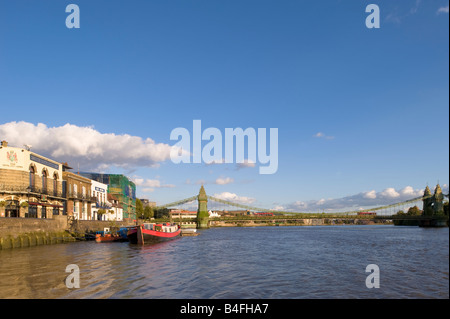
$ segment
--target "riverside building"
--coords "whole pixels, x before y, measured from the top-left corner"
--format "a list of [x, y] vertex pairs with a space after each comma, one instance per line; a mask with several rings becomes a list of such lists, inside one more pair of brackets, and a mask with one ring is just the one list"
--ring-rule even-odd
[[91, 214], [93, 220], [104, 220], [106, 213], [110, 211], [112, 207], [110, 202], [108, 200], [108, 195], [107, 191], [108, 185], [97, 181], [91, 180], [91, 190], [93, 198], [95, 198], [95, 202], [92, 203], [91, 208]]
[[117, 200], [119, 205], [123, 210], [123, 220], [127, 221], [131, 221], [136, 220], [136, 186], [130, 179], [125, 176], [121, 174], [110, 174], [96, 173], [82, 172], [79, 174], [92, 180], [100, 182], [108, 185], [108, 193], [114, 196]]
[[69, 171], [71, 168], [65, 162], [63, 165], [63, 191], [66, 196], [66, 202], [64, 206], [64, 214], [71, 216], [76, 220], [92, 220], [93, 218], [91, 210], [92, 204], [96, 202], [96, 198], [91, 195], [91, 180], [80, 175]]
[[0, 217], [46, 218], [50, 218], [54, 215], [65, 214], [63, 209], [65, 200], [63, 192], [63, 165], [55, 161], [35, 153], [31, 151], [29, 147], [21, 148], [8, 146], [7, 141], [2, 141], [0, 147]]

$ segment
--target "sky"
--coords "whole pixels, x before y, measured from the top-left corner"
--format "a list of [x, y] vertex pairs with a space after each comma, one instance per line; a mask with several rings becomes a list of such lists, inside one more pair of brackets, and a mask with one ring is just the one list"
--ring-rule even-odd
[[[208, 195], [260, 207], [299, 211], [330, 211], [388, 204], [420, 196], [428, 184], [432, 190], [438, 182], [448, 194], [449, 173], [449, 0], [324, 1], [222, 0], [119, 1], [0, 0], [0, 138], [13, 146], [31, 145], [34, 152], [71, 165], [75, 170], [125, 174], [136, 182], [138, 196], [163, 204], [194, 196], [203, 183]], [[169, 137], [175, 128], [184, 128], [191, 133], [190, 145], [194, 143], [194, 120], [201, 120], [201, 129], [215, 128], [225, 136], [226, 128], [261, 129], [278, 129], [277, 171], [272, 174], [260, 174], [261, 162], [227, 163], [173, 163], [169, 153], [177, 141]], [[380, 28], [367, 28], [366, 5], [376, 3], [380, 10]], [[73, 3], [79, 6], [80, 28], [68, 28], [66, 6]], [[209, 141], [200, 141], [203, 148]]]

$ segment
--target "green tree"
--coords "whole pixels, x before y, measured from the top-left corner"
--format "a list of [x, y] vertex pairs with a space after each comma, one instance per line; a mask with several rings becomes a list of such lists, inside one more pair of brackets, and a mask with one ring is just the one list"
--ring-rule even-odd
[[413, 216], [418, 216], [422, 214], [422, 211], [417, 207], [419, 206], [413, 206], [415, 207], [410, 207], [407, 212], [406, 215]]
[[152, 207], [148, 206], [147, 205], [144, 209], [144, 217], [145, 219], [149, 219], [154, 217], [154, 212]]
[[136, 215], [137, 217], [142, 219], [143, 217], [144, 219], [144, 208], [142, 203], [140, 199], [136, 198]]
[[168, 218], [169, 216], [169, 210], [166, 208], [159, 208], [161, 209], [156, 209], [154, 212], [154, 217], [158, 219], [159, 218]]

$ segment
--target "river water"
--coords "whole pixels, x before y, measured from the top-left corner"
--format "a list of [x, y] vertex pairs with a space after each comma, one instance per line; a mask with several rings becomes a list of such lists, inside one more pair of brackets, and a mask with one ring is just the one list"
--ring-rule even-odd
[[[145, 299], [149, 298], [180, 299], [234, 299], [253, 298], [257, 299], [352, 298], [449, 298], [449, 228], [434, 228], [404, 227], [388, 225], [362, 226], [314, 226], [213, 228], [201, 231], [198, 237], [184, 237], [165, 243], [141, 246], [124, 243], [109, 243], [81, 242], [14, 249], [0, 251], [0, 298], [104, 298]], [[78, 265], [80, 272], [80, 288], [68, 288], [65, 283], [67, 275], [66, 266], [70, 264]], [[366, 267], [370, 264], [376, 264], [379, 268], [380, 288], [366, 288]]]

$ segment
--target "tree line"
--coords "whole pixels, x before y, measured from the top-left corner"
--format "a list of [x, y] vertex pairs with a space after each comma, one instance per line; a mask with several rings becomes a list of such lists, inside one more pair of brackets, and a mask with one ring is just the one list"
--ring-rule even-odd
[[146, 220], [150, 220], [152, 218], [158, 219], [161, 218], [168, 218], [169, 216], [169, 210], [166, 208], [156, 209], [153, 207], [148, 206], [144, 206], [141, 200], [137, 198], [136, 201], [136, 217], [140, 219]]

